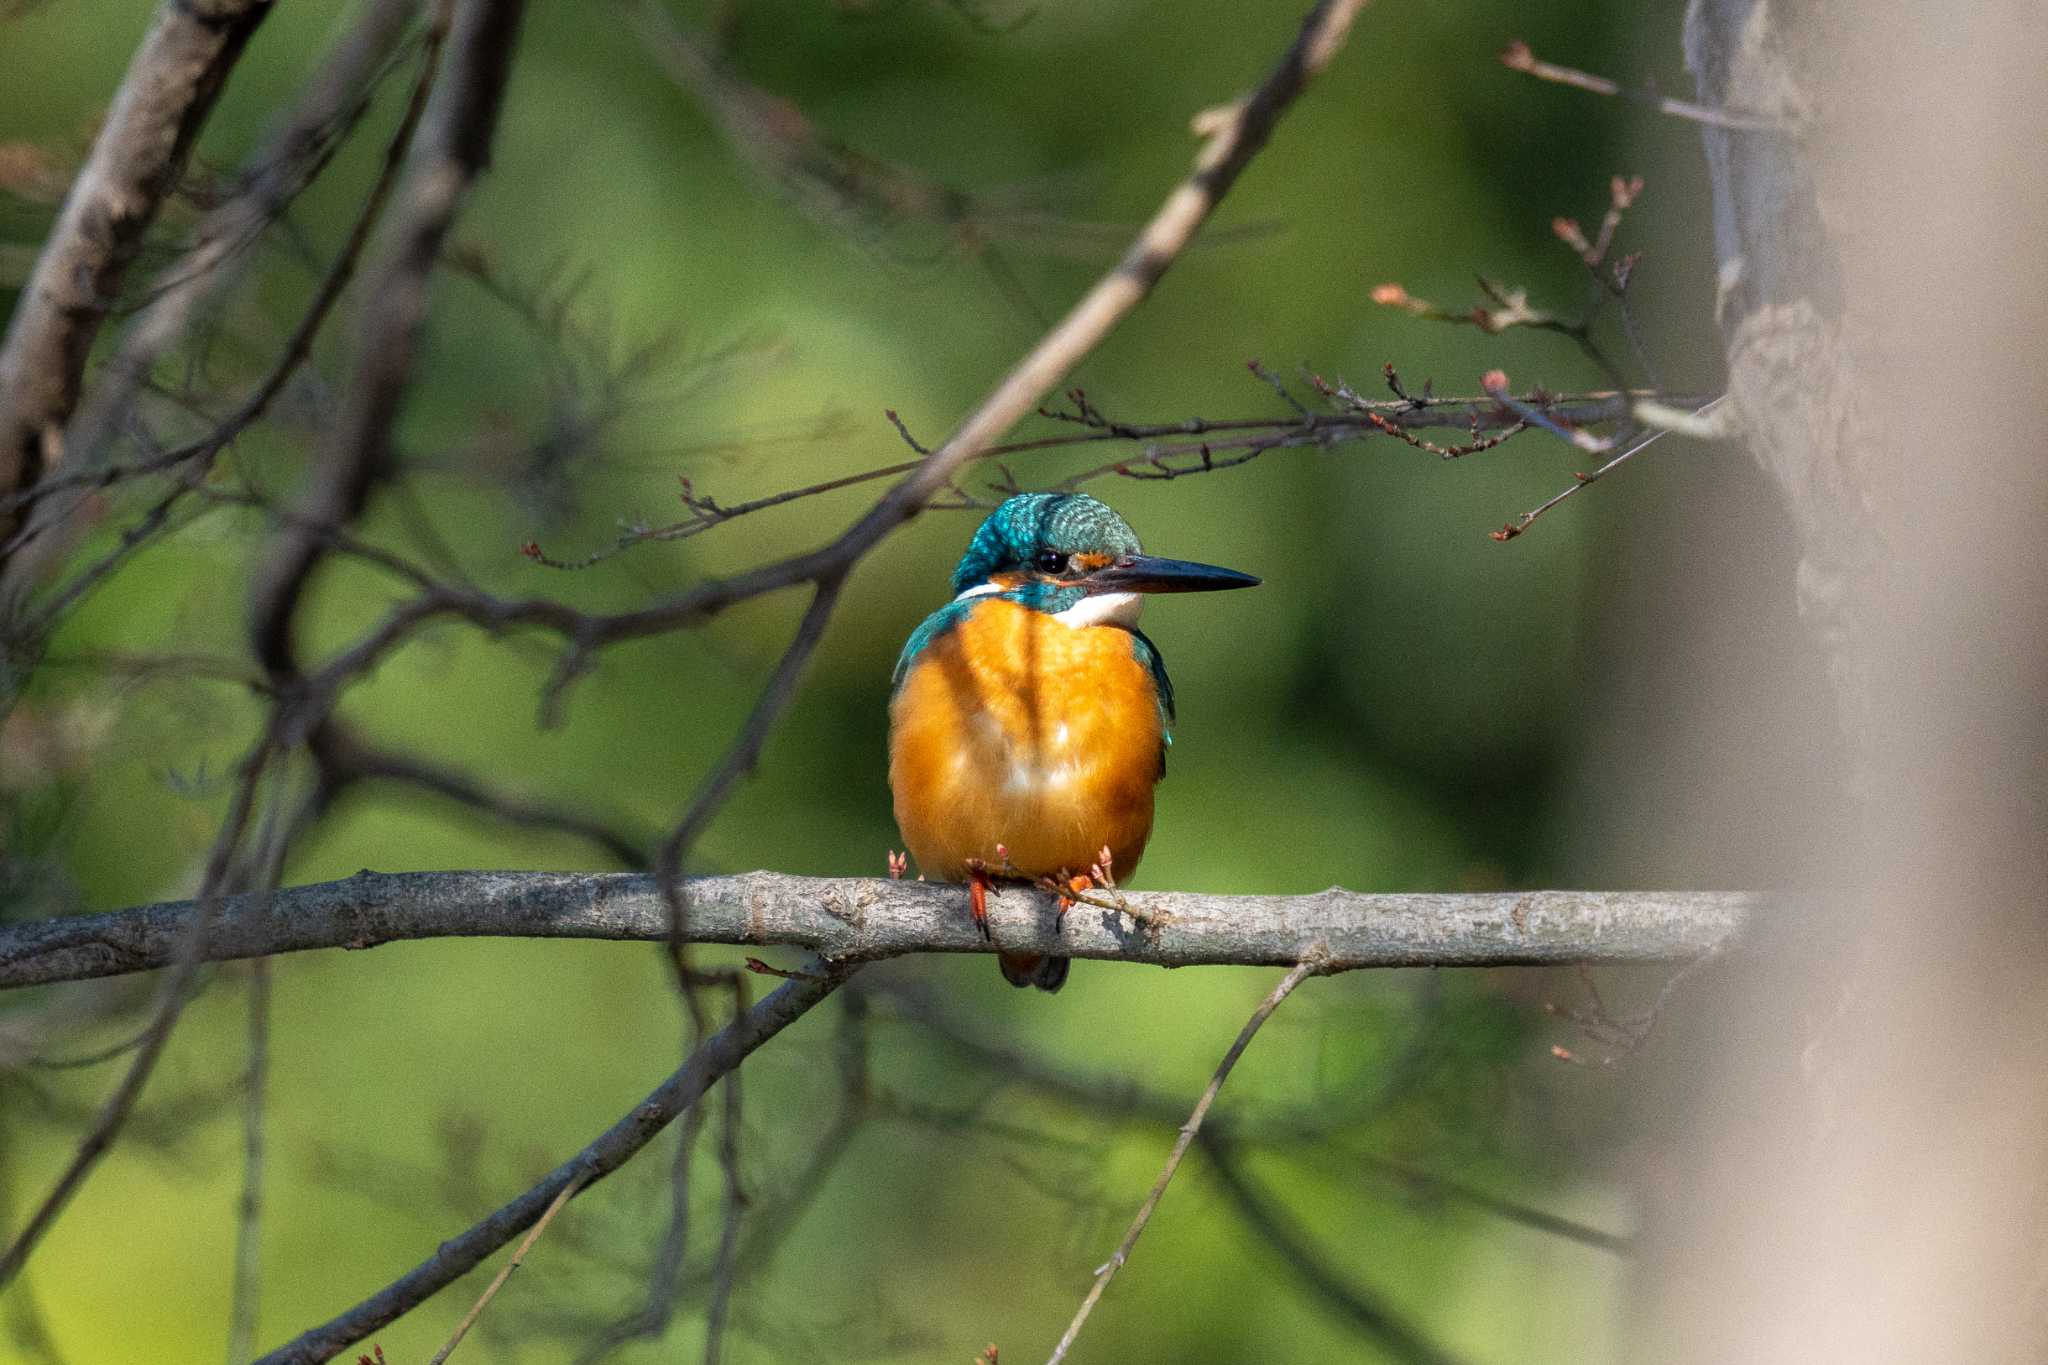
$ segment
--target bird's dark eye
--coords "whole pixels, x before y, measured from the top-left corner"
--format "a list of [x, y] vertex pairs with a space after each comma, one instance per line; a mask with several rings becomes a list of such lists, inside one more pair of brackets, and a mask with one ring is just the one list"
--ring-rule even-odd
[[1042, 572], [1048, 574], [1058, 574], [1066, 569], [1068, 561], [1065, 555], [1056, 551], [1045, 551], [1036, 558], [1036, 566]]

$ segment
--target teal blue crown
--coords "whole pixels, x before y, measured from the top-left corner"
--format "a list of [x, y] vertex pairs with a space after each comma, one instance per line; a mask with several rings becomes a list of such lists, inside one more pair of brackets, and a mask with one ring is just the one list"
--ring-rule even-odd
[[955, 570], [951, 584], [956, 594], [986, 582], [996, 573], [1031, 565], [1041, 554], [1103, 553], [1120, 557], [1140, 553], [1140, 541], [1127, 523], [1107, 505], [1088, 495], [1076, 493], [1015, 494], [997, 507], [980, 526]]

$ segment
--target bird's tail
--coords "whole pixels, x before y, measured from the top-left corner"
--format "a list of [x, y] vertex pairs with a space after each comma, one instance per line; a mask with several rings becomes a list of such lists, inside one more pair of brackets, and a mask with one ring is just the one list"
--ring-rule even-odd
[[998, 955], [1000, 968], [1006, 980], [1012, 985], [1018, 987], [1035, 986], [1049, 993], [1058, 991], [1066, 981], [1071, 961], [1064, 957], [1033, 954], [1014, 954], [1004, 953]]

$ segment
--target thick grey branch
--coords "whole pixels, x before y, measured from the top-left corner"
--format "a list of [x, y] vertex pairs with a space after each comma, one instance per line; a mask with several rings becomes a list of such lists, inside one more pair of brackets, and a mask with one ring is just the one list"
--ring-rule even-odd
[[[1557, 891], [1439, 894], [1368, 894], [1336, 889], [1297, 895], [1217, 896], [1183, 892], [1128, 893], [1126, 900], [1149, 924], [1091, 904], [1076, 905], [1058, 927], [1051, 898], [1017, 886], [990, 895], [991, 945], [975, 933], [959, 886], [882, 879], [816, 878], [756, 872], [687, 881], [690, 942], [804, 947], [834, 961], [872, 960], [918, 952], [1034, 952], [1175, 966], [1212, 964], [1291, 965], [1320, 945], [1332, 970], [1380, 966], [1483, 966], [1688, 959], [1728, 948], [1757, 922], [1766, 900], [1755, 892]], [[671, 919], [652, 875], [513, 872], [365, 873], [350, 878], [224, 901], [205, 938], [204, 959], [222, 961], [322, 948], [365, 948], [403, 940], [470, 936], [665, 941]], [[0, 989], [145, 971], [171, 963], [196, 910], [193, 902], [174, 902], [108, 913], [0, 926]]]

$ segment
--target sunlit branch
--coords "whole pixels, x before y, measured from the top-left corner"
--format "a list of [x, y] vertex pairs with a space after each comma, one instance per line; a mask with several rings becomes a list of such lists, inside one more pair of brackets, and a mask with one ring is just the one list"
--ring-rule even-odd
[[[915, 953], [1035, 952], [1168, 966], [1293, 964], [1320, 942], [1329, 969], [1399, 966], [1479, 966], [1684, 960], [1734, 947], [1769, 911], [1767, 897], [1746, 892], [1548, 891], [1420, 894], [1345, 891], [1266, 896], [1134, 891], [1118, 893], [1153, 925], [1140, 928], [1115, 910], [1071, 911], [1060, 924], [1053, 899], [1026, 887], [1002, 887], [988, 898], [993, 944], [976, 933], [959, 887], [906, 880], [804, 877], [758, 872], [686, 879], [690, 942], [806, 948], [834, 960], [870, 960]], [[342, 880], [223, 900], [205, 939], [205, 961], [228, 961], [273, 954], [451, 937], [510, 937], [665, 942], [673, 926], [657, 879], [651, 875], [514, 872], [364, 873]], [[113, 912], [0, 925], [0, 989], [126, 974], [168, 966], [199, 907], [188, 900]]]

